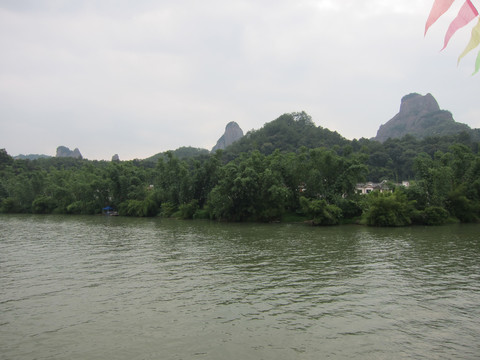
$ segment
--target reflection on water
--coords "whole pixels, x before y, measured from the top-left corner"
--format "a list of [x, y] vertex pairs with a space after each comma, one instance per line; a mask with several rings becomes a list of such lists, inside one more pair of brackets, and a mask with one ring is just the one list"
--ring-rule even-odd
[[423, 228], [379, 229], [351, 226], [316, 228], [300, 225], [231, 224], [150, 219], [129, 219], [113, 217], [0, 216], [0, 355], [4, 359], [262, 359], [376, 358], [475, 359], [480, 353], [480, 294], [479, 225], [461, 225]]

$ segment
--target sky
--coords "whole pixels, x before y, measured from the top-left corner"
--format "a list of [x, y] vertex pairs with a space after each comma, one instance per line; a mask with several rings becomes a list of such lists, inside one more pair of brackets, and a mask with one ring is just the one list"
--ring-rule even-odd
[[[424, 34], [424, 26], [434, 0], [114, 0], [0, 0], [0, 146], [13, 156], [20, 154], [44, 154], [54, 156], [59, 145], [79, 149], [85, 159], [108, 160], [117, 153], [121, 160], [142, 159], [164, 151], [186, 146], [211, 149], [222, 134], [228, 121], [236, 121], [245, 132], [256, 129], [286, 113], [306, 111], [317, 125], [335, 131], [349, 139], [374, 137], [380, 125], [392, 118], [399, 110], [401, 98], [410, 93], [433, 94], [442, 109], [451, 111], [455, 120], [480, 129], [480, 74], [471, 77], [478, 50], [469, 52], [457, 67], [457, 59], [467, 44], [476, 19], [453, 35], [447, 48], [442, 51], [444, 34], [464, 1], [459, 0]], [[480, 11], [480, 0], [471, 1]]]

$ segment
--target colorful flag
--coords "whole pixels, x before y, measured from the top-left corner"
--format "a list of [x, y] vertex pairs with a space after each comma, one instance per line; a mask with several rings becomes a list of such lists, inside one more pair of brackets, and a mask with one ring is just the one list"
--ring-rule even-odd
[[[466, 25], [479, 15], [479, 13], [474, 5], [473, 6], [472, 0], [466, 0], [455, 19], [451, 23], [445, 36], [443, 49], [445, 49], [455, 32]], [[435, 0], [425, 26], [425, 35], [431, 25], [450, 8], [455, 0]], [[458, 58], [457, 65], [463, 57], [469, 52], [480, 45], [480, 17], [477, 25], [474, 26], [471, 33], [471, 38], [467, 46]], [[474, 75], [480, 71], [480, 51], [476, 58]]]
[[438, 18], [448, 10], [454, 1], [455, 0], [435, 0], [428, 18], [425, 27], [425, 33], [426, 35], [428, 29], [434, 22], [438, 20]]
[[445, 36], [444, 43], [442, 50], [446, 47], [450, 39], [457, 30], [466, 25], [476, 17], [479, 13], [473, 5], [470, 0], [466, 0], [466, 1], [461, 8], [456, 18], [452, 22], [449, 27]]
[[474, 75], [479, 72], [480, 68], [480, 50], [477, 56], [475, 66], [475, 70], [473, 74], [471, 75]]
[[479, 21], [476, 26], [472, 29], [472, 33], [471, 38], [467, 46], [460, 56], [459, 57], [457, 63], [459, 63], [462, 57], [466, 55], [468, 52], [472, 50], [480, 44], [480, 18]]

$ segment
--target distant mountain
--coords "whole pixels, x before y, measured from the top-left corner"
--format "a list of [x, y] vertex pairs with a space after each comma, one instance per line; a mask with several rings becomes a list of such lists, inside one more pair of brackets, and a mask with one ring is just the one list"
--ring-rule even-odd
[[44, 158], [51, 158], [51, 156], [42, 154], [29, 154], [27, 155], [21, 154], [18, 155], [13, 157], [14, 159], [19, 160], [34, 160]]
[[467, 132], [474, 136], [478, 136], [478, 131], [474, 131], [466, 124], [456, 122], [449, 111], [441, 110], [435, 98], [429, 93], [424, 96], [416, 93], [412, 93], [401, 98], [400, 112], [386, 123], [380, 126], [374, 139], [378, 141], [383, 142], [389, 138], [400, 138], [408, 134], [412, 135], [418, 138], [422, 138], [434, 136], [440, 136], [451, 135], [463, 132]]
[[224, 149], [240, 139], [244, 136], [243, 131], [237, 123], [232, 121], [226, 125], [225, 131], [223, 135], [219, 139], [216, 144], [212, 149], [212, 153], [220, 149]]
[[265, 124], [261, 129], [249, 131], [244, 137], [227, 147], [225, 151], [227, 158], [232, 158], [237, 156], [241, 153], [257, 150], [266, 155], [270, 154], [277, 150], [288, 152], [294, 152], [303, 146], [309, 148], [341, 146], [349, 144], [349, 141], [336, 132], [315, 125], [310, 116], [304, 112], [285, 114], [274, 120]]
[[[399, 113], [384, 124], [380, 126], [374, 138], [349, 141], [337, 132], [315, 125], [310, 116], [304, 112], [287, 113], [274, 120], [264, 124], [261, 129], [248, 131], [245, 135], [237, 122], [231, 122], [226, 125], [224, 134], [220, 138], [212, 149], [212, 153], [219, 149], [225, 149], [225, 160], [228, 161], [243, 153], [257, 150], [266, 155], [270, 154], [277, 150], [284, 152], [295, 152], [302, 147], [310, 148], [335, 148], [347, 146], [354, 146], [366, 145], [372, 140], [383, 142], [389, 139], [398, 139], [410, 134], [419, 139], [431, 137], [460, 137], [467, 142], [480, 142], [480, 129], [472, 129], [467, 125], [455, 121], [449, 111], [441, 110], [435, 98], [429, 93], [424, 96], [417, 93], [413, 93], [402, 97]], [[171, 151], [176, 158], [185, 159], [210, 155], [210, 150], [185, 146]], [[70, 157], [83, 159], [78, 147], [72, 150], [64, 146], [58, 146], [55, 157]], [[14, 159], [29, 159], [47, 158], [51, 156], [31, 154], [14, 156]], [[159, 158], [165, 158], [167, 152], [162, 152], [143, 160], [156, 162]], [[121, 161], [116, 153], [112, 158], [112, 161]]]
[[73, 151], [71, 150], [67, 147], [63, 146], [58, 146], [56, 152], [56, 157], [70, 157], [74, 158], [81, 159], [83, 158], [78, 148], [75, 148]]

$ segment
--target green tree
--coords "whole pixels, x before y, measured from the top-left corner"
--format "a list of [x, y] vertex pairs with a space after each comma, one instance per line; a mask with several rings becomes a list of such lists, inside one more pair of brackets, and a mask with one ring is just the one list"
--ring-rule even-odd
[[450, 213], [462, 222], [474, 222], [478, 221], [478, 215], [480, 211], [480, 206], [478, 202], [475, 202], [468, 198], [466, 194], [466, 188], [464, 184], [451, 191], [448, 195], [447, 207]]
[[52, 212], [56, 207], [56, 203], [54, 199], [49, 196], [41, 195], [37, 197], [36, 197], [32, 204], [32, 209], [34, 213], [41, 214], [47, 214], [52, 213]]
[[0, 170], [1, 170], [10, 165], [12, 165], [13, 161], [14, 161], [13, 158], [9, 155], [5, 149], [0, 149]]
[[382, 193], [377, 191], [374, 191], [368, 195], [368, 207], [364, 215], [367, 225], [373, 226], [394, 227], [410, 225], [412, 222], [412, 217], [415, 216], [414, 202], [408, 200], [405, 194], [400, 191]]
[[318, 200], [310, 200], [304, 197], [300, 197], [300, 203], [303, 210], [308, 216], [314, 225], [338, 225], [342, 216], [342, 212], [340, 208], [336, 205], [328, 204], [324, 199]]
[[434, 206], [430, 206], [425, 208], [422, 215], [423, 215], [422, 223], [428, 225], [440, 225], [445, 224], [448, 220], [449, 216], [449, 212], [443, 208], [442, 207]]
[[245, 154], [221, 168], [218, 184], [212, 190], [209, 195], [207, 206], [212, 218], [231, 220], [235, 221], [252, 220], [270, 221], [281, 218], [289, 197], [289, 190], [283, 180], [282, 173], [278, 163], [278, 153], [267, 157], [256, 151], [250, 154]]
[[172, 152], [166, 152], [166, 160], [159, 159], [156, 169], [156, 181], [155, 185], [161, 190], [161, 202], [168, 202], [173, 204], [177, 207], [181, 204], [191, 201], [193, 196], [193, 187], [192, 180], [189, 173], [187, 164], [185, 161], [181, 161], [174, 156]]
[[193, 219], [194, 216], [199, 207], [198, 205], [198, 201], [194, 199], [188, 203], [180, 205], [179, 208], [180, 217], [183, 219]]

